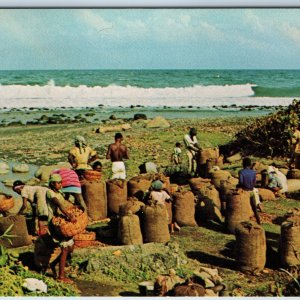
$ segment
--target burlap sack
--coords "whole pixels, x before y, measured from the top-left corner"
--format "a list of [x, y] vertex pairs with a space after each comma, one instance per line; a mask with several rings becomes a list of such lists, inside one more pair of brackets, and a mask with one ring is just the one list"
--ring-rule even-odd
[[215, 186], [218, 189], [220, 189], [221, 185], [221, 181], [224, 180], [228, 180], [233, 177], [232, 176], [229, 171], [223, 170], [217, 170], [209, 173], [210, 175], [211, 181]]
[[89, 218], [90, 218], [94, 221], [105, 219], [107, 216], [107, 206], [106, 187], [105, 183], [100, 180], [94, 180], [90, 181], [86, 180], [82, 180], [81, 182], [82, 190], [82, 194], [87, 207], [87, 211]]
[[219, 148], [215, 147], [216, 148], [210, 148], [202, 149], [200, 152], [199, 159], [199, 163], [200, 165], [205, 164], [208, 159], [218, 159], [220, 155], [219, 154]]
[[237, 153], [231, 156], [226, 158], [226, 161], [230, 163], [232, 163], [242, 160], [242, 156], [241, 153]]
[[266, 262], [266, 238], [264, 229], [260, 226], [254, 223], [248, 222], [241, 222], [236, 228], [236, 258], [237, 264], [240, 270], [244, 272], [251, 273], [255, 274], [263, 270]]
[[133, 214], [135, 214], [139, 211], [140, 211], [143, 206], [145, 206], [145, 204], [137, 199], [136, 197], [129, 197], [126, 203], [120, 205], [119, 210], [119, 215], [122, 216], [128, 215], [129, 211]]
[[223, 167], [223, 156], [221, 155], [220, 157], [216, 158], [211, 158], [206, 161], [205, 174], [205, 178], [209, 178], [209, 173], [214, 166], [217, 166], [221, 168]]
[[127, 181], [125, 180], [117, 179], [113, 179], [111, 180], [107, 180], [106, 183], [107, 197], [108, 215], [117, 214], [119, 213], [119, 209], [120, 205], [125, 204], [127, 201]]
[[292, 169], [288, 171], [287, 176], [288, 179], [300, 179], [300, 169]]
[[195, 220], [195, 197], [193, 193], [189, 191], [181, 191], [183, 192], [178, 192], [173, 195], [173, 203], [174, 213], [173, 218], [176, 223], [181, 226], [197, 226], [197, 224]]
[[229, 193], [228, 199], [226, 204], [225, 225], [228, 231], [234, 235], [236, 227], [240, 222], [245, 221], [249, 221], [251, 216], [253, 215], [253, 214], [250, 202], [250, 193], [241, 189], [235, 189], [230, 195]]
[[262, 201], [276, 200], [276, 198], [274, 192], [268, 189], [260, 188], [258, 188], [259, 195]]
[[153, 242], [164, 243], [168, 242], [170, 239], [170, 235], [168, 227], [168, 220], [167, 213], [165, 205], [157, 204], [155, 205], [147, 205], [142, 209], [143, 213], [142, 221], [143, 221], [142, 227], [143, 229], [143, 239], [145, 243]]
[[300, 266], [300, 216], [295, 217], [287, 219], [287, 221], [283, 222], [281, 226], [281, 232], [278, 252], [280, 256], [280, 260], [283, 266], [287, 267]]
[[292, 192], [296, 192], [300, 190], [300, 179], [288, 179], [287, 181], [287, 185], [288, 187], [287, 192], [292, 193]]
[[196, 283], [190, 282], [189, 283], [178, 285], [174, 288], [174, 296], [188, 296], [199, 297], [203, 297], [205, 294], [205, 288], [201, 285]]
[[[24, 216], [20, 215], [15, 215], [17, 216], [9, 216], [0, 218], [0, 235], [1, 235], [13, 224], [11, 230], [7, 233], [16, 237], [10, 237], [9, 240], [5, 238], [1, 239], [0, 240], [0, 245], [1, 245], [7, 248], [12, 248], [30, 245], [32, 241], [29, 235], [28, 234], [28, 230], [26, 224], [26, 220]], [[10, 239], [11, 243], [9, 241]]]
[[121, 244], [126, 245], [138, 245], [143, 244], [143, 239], [141, 231], [140, 223], [139, 218], [138, 216], [131, 213], [127, 213], [129, 214], [126, 216], [122, 216], [119, 221], [119, 237]]
[[220, 198], [219, 193], [216, 188], [212, 185], [208, 186], [206, 186], [199, 190], [197, 194], [198, 196], [198, 204], [200, 204], [196, 206], [197, 214], [203, 217], [207, 220], [214, 220], [218, 222], [222, 222], [223, 218], [221, 212], [221, 202]]
[[128, 182], [128, 196], [132, 196], [137, 197], [141, 201], [146, 191], [148, 191], [151, 185], [153, 179], [153, 175], [149, 174], [145, 174], [131, 178]]
[[206, 179], [199, 177], [197, 178], [191, 178], [189, 181], [189, 183], [191, 190], [196, 192], [203, 188], [203, 187], [211, 185], [211, 181], [210, 179]]
[[257, 161], [253, 164], [252, 169], [256, 171], [256, 173], [261, 173], [263, 171], [268, 169], [268, 165], [265, 164], [261, 162]]

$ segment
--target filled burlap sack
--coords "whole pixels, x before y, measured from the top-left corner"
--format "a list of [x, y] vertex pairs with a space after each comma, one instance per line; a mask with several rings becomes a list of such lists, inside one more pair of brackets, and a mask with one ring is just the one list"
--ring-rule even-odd
[[255, 274], [263, 270], [265, 266], [266, 260], [266, 238], [264, 229], [260, 225], [247, 221], [249, 222], [241, 222], [236, 228], [235, 235], [236, 233], [236, 244], [235, 248], [237, 265], [240, 270], [244, 272], [249, 273]]
[[268, 189], [260, 188], [258, 188], [259, 196], [262, 201], [264, 201], [275, 200], [276, 198], [274, 192]]
[[230, 163], [232, 163], [242, 160], [242, 156], [241, 153], [237, 153], [231, 156], [226, 158], [226, 161]]
[[200, 150], [199, 161], [199, 163], [200, 165], [205, 164], [208, 159], [218, 159], [220, 155], [219, 154], [219, 148], [217, 147], [213, 148], [207, 148]]
[[200, 189], [197, 194], [198, 198], [198, 205], [196, 206], [197, 214], [197, 215], [201, 215], [206, 220], [214, 220], [218, 222], [222, 222], [223, 218], [221, 212], [221, 202], [218, 190], [212, 185], [208, 186], [206, 186]]
[[205, 289], [202, 285], [195, 283], [191, 282], [187, 282], [187, 283], [179, 285], [178, 285], [175, 287], [173, 292], [174, 296], [184, 296], [201, 297], [205, 296]]
[[195, 220], [195, 198], [194, 194], [190, 191], [180, 191], [182, 192], [178, 192], [173, 195], [173, 209], [174, 213], [173, 218], [176, 223], [180, 226], [197, 226], [197, 224]]
[[278, 252], [279, 252], [281, 264], [286, 267], [294, 267], [300, 265], [300, 216], [292, 216], [294, 217], [289, 217], [286, 221], [282, 223], [281, 228], [279, 247]]
[[139, 218], [138, 216], [133, 214], [129, 211], [127, 215], [126, 216], [122, 216], [119, 221], [119, 232], [118, 234], [121, 244], [126, 245], [138, 245], [143, 244], [143, 239], [141, 231], [140, 223]]
[[300, 153], [297, 153], [296, 151], [295, 156], [295, 167], [296, 169], [300, 169]]
[[289, 192], [290, 193], [299, 191], [300, 189], [300, 179], [288, 179], [287, 182], [287, 187], [288, 185], [287, 192]]
[[145, 206], [145, 204], [137, 199], [136, 197], [129, 197], [126, 203], [120, 205], [119, 210], [119, 215], [122, 216], [128, 215], [129, 210], [132, 214], [135, 214], [141, 210], [141, 208]]
[[268, 165], [265, 164], [261, 162], [257, 161], [253, 164], [252, 169], [256, 171], [256, 173], [261, 173], [263, 171], [268, 169]]
[[216, 166], [217, 166], [221, 168], [223, 167], [223, 157], [221, 154], [221, 156], [217, 158], [213, 158], [207, 159], [205, 167], [205, 178], [209, 178], [209, 173], [215, 165]]
[[226, 205], [225, 221], [225, 225], [228, 231], [234, 235], [236, 227], [240, 222], [245, 221], [249, 221], [251, 216], [253, 215], [253, 213], [250, 202], [250, 193], [241, 189], [237, 189], [232, 191], [232, 193], [228, 195], [228, 199]]
[[211, 184], [211, 179], [201, 178], [202, 177], [198, 177], [196, 178], [192, 178], [189, 180], [189, 184], [192, 191], [196, 191], [196, 192], [200, 189], [206, 186], [212, 185]]
[[1, 245], [7, 248], [12, 248], [25, 246], [30, 245], [32, 241], [30, 235], [29, 237], [28, 230], [26, 224], [26, 220], [24, 216], [20, 215], [15, 215], [17, 216], [9, 216], [0, 218], [0, 235], [4, 234], [5, 231], [12, 225], [13, 225], [11, 229], [8, 233], [9, 234], [14, 236], [10, 237], [9, 240], [5, 238], [1, 239], [0, 240], [0, 245]]
[[141, 175], [131, 178], [128, 182], [128, 195], [129, 197], [133, 196], [138, 198], [141, 201], [144, 195], [149, 189], [151, 186], [151, 185], [153, 178], [153, 174], [141, 174]]
[[7, 212], [14, 207], [15, 203], [15, 202], [14, 198], [10, 195], [4, 194], [0, 194], [0, 212]]
[[165, 243], [170, 240], [170, 235], [168, 225], [168, 218], [167, 211], [165, 205], [157, 204], [150, 204], [152, 205], [147, 205], [142, 208], [143, 213], [142, 215], [143, 241], [146, 243], [152, 242]]
[[231, 173], [225, 170], [218, 170], [214, 171], [211, 171], [209, 174], [209, 175], [211, 179], [212, 184], [218, 189], [220, 189], [221, 185], [221, 181], [224, 180], [228, 180], [233, 177], [232, 176]]
[[125, 204], [127, 201], [127, 182], [126, 180], [118, 179], [114, 179], [110, 180], [107, 180], [106, 183], [107, 199], [108, 215], [118, 214], [120, 205]]
[[82, 180], [81, 183], [82, 191], [82, 195], [87, 207], [87, 211], [88, 217], [92, 219], [94, 221], [105, 219], [107, 216], [107, 202], [106, 187], [105, 183], [100, 180]]

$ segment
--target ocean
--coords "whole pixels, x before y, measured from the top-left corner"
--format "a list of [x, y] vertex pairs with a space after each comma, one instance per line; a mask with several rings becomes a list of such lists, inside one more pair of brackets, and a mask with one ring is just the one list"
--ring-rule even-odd
[[133, 106], [156, 107], [166, 107], [175, 108], [182, 107], [211, 108], [215, 106], [247, 106], [251, 105], [268, 106], [289, 105], [294, 98], [300, 98], [300, 70], [35, 70], [14, 70], [10, 71], [0, 71], [0, 109], [21, 108], [37, 108], [46, 107], [51, 108], [109, 107], [128, 107]]

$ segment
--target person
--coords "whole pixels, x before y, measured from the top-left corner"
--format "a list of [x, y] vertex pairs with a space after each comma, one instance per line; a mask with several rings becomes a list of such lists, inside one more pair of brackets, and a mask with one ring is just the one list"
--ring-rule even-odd
[[110, 159], [112, 162], [112, 174], [111, 179], [126, 179], [126, 172], [125, 165], [123, 161], [123, 159], [129, 159], [129, 156], [127, 147], [123, 144], [122, 145], [123, 137], [121, 133], [116, 133], [115, 136], [115, 143], [109, 145], [106, 156], [106, 159]]
[[76, 172], [73, 170], [65, 168], [62, 168], [52, 171], [52, 174], [58, 174], [61, 176], [62, 180], [62, 188], [61, 190], [63, 194], [64, 192], [65, 197], [68, 201], [70, 196], [73, 196], [76, 202], [82, 207], [85, 212], [87, 210], [86, 205], [82, 196], [81, 184], [80, 183], [79, 178]]
[[96, 159], [96, 160], [91, 163], [91, 164], [93, 171], [96, 171], [102, 173], [102, 164], [100, 160], [98, 159]]
[[68, 156], [68, 160], [74, 170], [75, 170], [79, 177], [81, 176], [85, 169], [92, 169], [90, 165], [89, 164], [98, 158], [97, 152], [90, 147], [83, 136], [76, 136], [75, 139], [75, 145], [69, 152]]
[[[22, 206], [18, 213], [19, 215], [22, 214], [27, 207], [27, 203], [29, 202], [32, 208], [32, 220], [35, 225], [35, 234], [39, 235], [41, 231], [43, 226], [43, 222], [41, 221], [41, 217], [47, 214], [46, 193], [48, 189], [47, 187], [39, 186], [31, 186], [26, 184], [20, 180], [13, 181], [13, 191], [21, 195], [22, 199]], [[37, 225], [36, 223], [37, 220]]]
[[300, 123], [296, 129], [295, 129], [291, 139], [291, 156], [289, 164], [289, 168], [291, 168], [293, 165], [295, 160], [296, 154], [300, 154]]
[[[163, 189], [163, 185], [162, 181], [158, 180], [154, 180], [151, 185], [151, 190], [148, 197], [148, 201], [157, 203], [165, 206], [170, 205], [172, 210], [172, 199], [168, 193], [164, 190]], [[172, 216], [169, 215], [168, 210], [167, 212], [167, 216], [170, 226], [170, 232], [174, 234], [174, 229], [179, 230], [180, 230], [180, 226], [175, 222], [171, 220]]]
[[201, 148], [198, 143], [196, 135], [197, 135], [197, 131], [195, 128], [191, 128], [189, 132], [189, 133], [184, 136], [184, 145], [185, 143], [188, 159], [188, 169], [190, 174], [194, 174], [197, 172], [198, 166], [197, 159], [198, 161], [199, 152]]
[[177, 165], [181, 164], [182, 160], [181, 159], [181, 152], [182, 154], [181, 147], [181, 143], [177, 142], [175, 145], [175, 149], [174, 147], [173, 152], [171, 156], [171, 162], [175, 164], [176, 165]]
[[[53, 272], [54, 277], [56, 277], [55, 265], [59, 262], [59, 272], [57, 280], [67, 283], [73, 283], [70, 279], [65, 277], [65, 267], [67, 258], [69, 254], [73, 252], [74, 246], [74, 242], [72, 238], [66, 238], [58, 234], [52, 223], [52, 218], [55, 216], [60, 216], [64, 215], [68, 220], [74, 223], [76, 222], [76, 218], [66, 210], [73, 204], [65, 199], [61, 191], [62, 185], [62, 177], [58, 174], [51, 174], [49, 180], [49, 188], [46, 193], [46, 201], [48, 210], [45, 216], [45, 221], [44, 230], [38, 239], [36, 243], [45, 245], [47, 250], [51, 249], [54, 253], [56, 249], [60, 250], [57, 256], [54, 260], [50, 265]], [[38, 251], [38, 246], [35, 250], [35, 256], [43, 256]]]
[[257, 223], [260, 224], [260, 218], [258, 212], [257, 208], [258, 209], [262, 212], [263, 212], [263, 208], [259, 198], [258, 190], [255, 188], [256, 180], [256, 171], [251, 168], [252, 167], [252, 163], [250, 158], [246, 156], [243, 160], [243, 169], [239, 171], [238, 176], [239, 174], [239, 181], [237, 187], [243, 188], [242, 189], [250, 192], [250, 203], [256, 219]]
[[286, 176], [275, 167], [273, 166], [269, 166], [267, 172], [268, 170], [269, 181], [268, 188], [269, 188], [274, 192], [276, 196], [284, 196], [285, 192], [287, 192], [288, 187], [287, 184], [287, 180]]

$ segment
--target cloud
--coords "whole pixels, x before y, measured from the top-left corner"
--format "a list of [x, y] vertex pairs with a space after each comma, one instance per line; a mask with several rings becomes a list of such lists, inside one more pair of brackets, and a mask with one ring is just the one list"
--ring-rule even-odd
[[266, 27], [266, 23], [265, 25], [263, 20], [252, 11], [254, 10], [246, 10], [245, 15], [245, 17], [244, 22], [251, 27], [251, 28], [260, 32], [264, 32]]
[[286, 23], [281, 25], [280, 29], [284, 36], [286, 37], [295, 44], [295, 46], [299, 47], [300, 49], [300, 25], [296, 26], [291, 26], [290, 24]]

